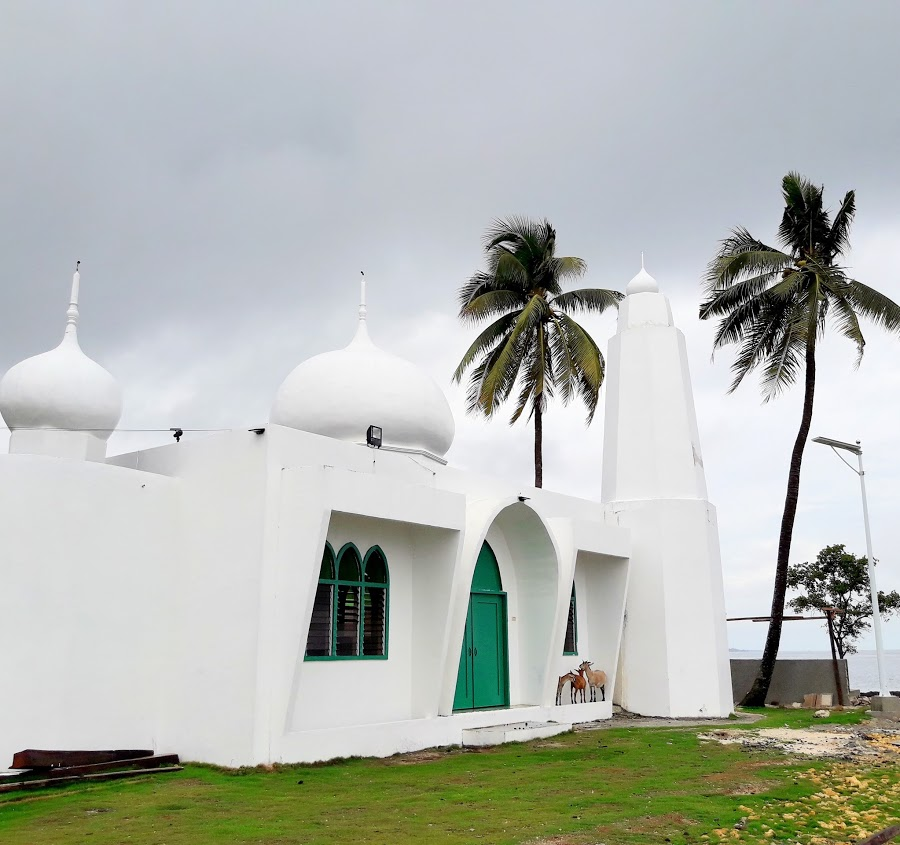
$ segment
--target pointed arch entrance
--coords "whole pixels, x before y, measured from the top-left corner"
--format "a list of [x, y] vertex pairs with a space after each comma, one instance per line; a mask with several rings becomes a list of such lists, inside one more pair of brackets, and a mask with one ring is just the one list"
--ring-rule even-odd
[[508, 639], [506, 598], [496, 558], [490, 546], [484, 542], [473, 575], [453, 706], [454, 711], [489, 708], [507, 707], [509, 703]]

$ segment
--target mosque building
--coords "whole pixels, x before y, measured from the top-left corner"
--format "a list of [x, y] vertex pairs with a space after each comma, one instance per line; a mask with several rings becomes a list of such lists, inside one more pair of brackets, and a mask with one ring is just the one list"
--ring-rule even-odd
[[[78, 271], [60, 346], [13, 366], [0, 381], [0, 412], [10, 430], [9, 455], [0, 455], [0, 614], [6, 634], [0, 660], [0, 769], [21, 749], [145, 748], [227, 766], [385, 755], [429, 747], [549, 734], [577, 723], [611, 718], [613, 701], [632, 712], [662, 716], [726, 716], [733, 709], [716, 513], [707, 494], [684, 339], [655, 280], [643, 269], [627, 286], [607, 358], [601, 500], [586, 500], [453, 468], [444, 458], [455, 437], [453, 414], [441, 389], [422, 369], [376, 346], [370, 338], [364, 296], [354, 337], [347, 347], [300, 362], [277, 390], [268, 425], [108, 457], [107, 440], [120, 421], [123, 398], [114, 377], [83, 353], [78, 341]], [[606, 686], [573, 705], [568, 686], [557, 705], [557, 679], [584, 660], [607, 675]]]

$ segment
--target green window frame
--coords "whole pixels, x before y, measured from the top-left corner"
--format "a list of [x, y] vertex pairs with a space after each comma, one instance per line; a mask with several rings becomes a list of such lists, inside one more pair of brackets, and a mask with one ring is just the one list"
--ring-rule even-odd
[[336, 555], [330, 543], [326, 543], [319, 575], [305, 653], [305, 660], [388, 659], [389, 586], [389, 570], [386, 556], [379, 546], [372, 546], [363, 557], [354, 543], [345, 543]]
[[565, 656], [572, 656], [578, 654], [577, 638], [577, 606], [575, 586], [573, 583], [569, 606], [563, 654]]

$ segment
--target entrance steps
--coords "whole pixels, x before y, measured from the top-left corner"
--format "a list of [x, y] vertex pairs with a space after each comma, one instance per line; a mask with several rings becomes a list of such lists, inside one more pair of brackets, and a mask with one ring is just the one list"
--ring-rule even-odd
[[535, 721], [525, 721], [499, 725], [466, 729], [462, 730], [462, 746], [479, 747], [496, 745], [511, 742], [521, 742], [550, 737], [572, 730], [572, 725], [567, 723]]

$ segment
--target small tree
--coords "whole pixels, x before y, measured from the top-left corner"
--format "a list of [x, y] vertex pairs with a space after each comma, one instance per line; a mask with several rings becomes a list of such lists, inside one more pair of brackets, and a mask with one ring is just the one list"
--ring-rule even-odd
[[[823, 612], [827, 608], [834, 608], [843, 612], [836, 615], [834, 621], [834, 635], [840, 659], [857, 651], [855, 641], [871, 627], [872, 609], [866, 557], [857, 557], [845, 550], [845, 545], [827, 546], [819, 552], [815, 561], [789, 566], [787, 584], [790, 589], [805, 591], [788, 602], [791, 608], [799, 612], [814, 610]], [[888, 593], [878, 592], [880, 612], [884, 618], [900, 611], [900, 593], [893, 591]]]

